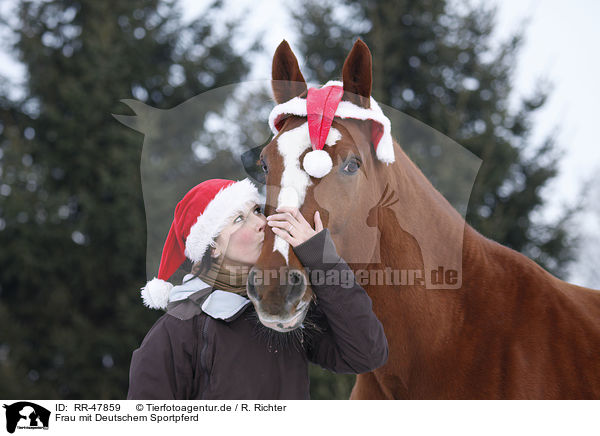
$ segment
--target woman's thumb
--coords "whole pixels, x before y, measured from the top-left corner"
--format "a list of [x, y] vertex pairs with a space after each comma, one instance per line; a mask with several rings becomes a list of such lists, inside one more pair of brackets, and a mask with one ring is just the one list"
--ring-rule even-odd
[[323, 230], [323, 223], [322, 223], [319, 211], [317, 211], [316, 210], [314, 219], [315, 223], [315, 229], [318, 233], [319, 232], [322, 230]]

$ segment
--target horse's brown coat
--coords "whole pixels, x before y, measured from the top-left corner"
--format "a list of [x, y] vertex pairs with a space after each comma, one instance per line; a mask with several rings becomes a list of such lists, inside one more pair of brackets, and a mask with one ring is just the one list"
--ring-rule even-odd
[[[359, 375], [351, 395], [352, 399], [428, 398], [433, 399], [466, 398], [533, 398], [537, 399], [600, 398], [600, 292], [566, 283], [554, 277], [525, 256], [485, 238], [468, 225], [409, 159], [398, 144], [394, 144], [396, 162], [388, 167], [377, 160], [368, 136], [365, 122], [336, 119], [332, 125], [342, 133], [342, 139], [328, 150], [335, 166], [324, 179], [312, 179], [300, 212], [311, 218], [316, 210], [321, 210], [324, 225], [329, 228], [341, 256], [349, 261], [353, 269], [423, 269], [424, 261], [450, 253], [444, 246], [449, 231], [464, 230], [462, 240], [462, 287], [457, 290], [432, 290], [418, 285], [408, 286], [364, 285], [373, 302], [373, 308], [385, 328], [390, 350], [387, 364], [372, 372]], [[303, 92], [306, 88], [295, 57], [286, 43], [282, 43], [273, 60], [274, 93], [278, 104]], [[345, 91], [362, 97], [355, 101], [365, 103], [371, 88], [371, 55], [366, 45], [358, 40], [347, 59], [343, 71]], [[283, 162], [276, 150], [277, 136], [263, 151], [262, 156], [268, 162], [266, 214], [273, 213]], [[256, 268], [272, 268], [282, 265], [282, 257], [273, 251], [273, 233], [267, 232], [264, 247]], [[349, 177], [338, 171], [349, 154], [357, 155], [363, 160], [358, 174]], [[264, 298], [275, 306], [281, 297], [275, 286], [265, 290]], [[282, 132], [298, 126], [306, 120], [293, 116], [287, 120]], [[290, 250], [290, 266], [301, 267]], [[352, 263], [361, 256], [377, 261]], [[295, 80], [287, 89], [280, 80]]]

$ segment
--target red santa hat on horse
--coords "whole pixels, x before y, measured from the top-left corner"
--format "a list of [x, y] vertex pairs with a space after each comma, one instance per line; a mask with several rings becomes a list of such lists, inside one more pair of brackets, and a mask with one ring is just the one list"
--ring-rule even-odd
[[[343, 82], [337, 81], [330, 81], [320, 88], [311, 88], [299, 95], [274, 107], [269, 116], [269, 125], [273, 133], [277, 134], [283, 126], [286, 117], [291, 115], [307, 117], [310, 138], [312, 147], [312, 151], [306, 154], [302, 162], [304, 170], [312, 177], [321, 178], [328, 174], [332, 167], [332, 162], [328, 153], [323, 151], [334, 117], [367, 120], [371, 120], [371, 139], [378, 159], [388, 165], [395, 161], [390, 120], [386, 117], [373, 97], [366, 98], [360, 95], [347, 95], [347, 100], [341, 101], [345, 91]], [[305, 79], [301, 76], [289, 79], [298, 83], [299, 90]], [[292, 52], [285, 40], [279, 45], [278, 50], [286, 50]], [[370, 82], [367, 95], [370, 95]]]

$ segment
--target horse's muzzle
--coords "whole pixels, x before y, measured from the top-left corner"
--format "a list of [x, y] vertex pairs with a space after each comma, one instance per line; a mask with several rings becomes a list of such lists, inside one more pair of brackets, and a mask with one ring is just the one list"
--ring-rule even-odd
[[307, 289], [306, 279], [303, 273], [298, 270], [289, 268], [281, 268], [278, 274], [268, 274], [268, 271], [261, 271], [254, 266], [248, 274], [247, 293], [254, 306], [261, 321], [267, 327], [280, 331], [289, 331], [301, 326], [310, 301], [301, 301]]

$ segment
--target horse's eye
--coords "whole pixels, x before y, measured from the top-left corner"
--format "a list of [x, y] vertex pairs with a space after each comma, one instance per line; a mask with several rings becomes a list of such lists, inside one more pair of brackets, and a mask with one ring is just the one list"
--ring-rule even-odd
[[261, 166], [265, 174], [269, 173], [268, 172], [268, 168], [263, 158], [262, 157], [260, 161], [261, 165]]
[[343, 168], [343, 172], [347, 174], [355, 174], [360, 167], [360, 163], [356, 158], [352, 158]]

